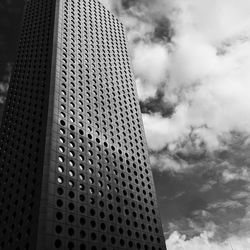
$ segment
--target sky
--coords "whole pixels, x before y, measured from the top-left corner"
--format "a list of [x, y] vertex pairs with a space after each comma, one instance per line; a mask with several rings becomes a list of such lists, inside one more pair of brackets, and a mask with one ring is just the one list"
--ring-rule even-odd
[[[245, 0], [122, 0], [99, 0], [123, 22], [127, 30], [129, 50], [134, 70], [153, 171], [159, 206], [168, 250], [248, 250], [250, 243], [250, 111], [250, 1]], [[8, 83], [15, 55], [23, 1], [5, 0], [0, 2], [0, 115], [8, 88]]]

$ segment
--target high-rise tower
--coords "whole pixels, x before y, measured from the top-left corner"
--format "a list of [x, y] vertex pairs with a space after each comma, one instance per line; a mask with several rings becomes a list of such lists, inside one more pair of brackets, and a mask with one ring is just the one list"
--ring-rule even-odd
[[98, 2], [94, 0], [26, 0], [23, 22], [16, 63], [13, 72], [2, 123], [0, 139], [0, 250], [52, 250], [56, 249], [71, 250], [121, 250], [127, 249], [164, 250], [165, 246], [161, 225], [138, 100], [128, 55], [124, 27], [115, 17]]

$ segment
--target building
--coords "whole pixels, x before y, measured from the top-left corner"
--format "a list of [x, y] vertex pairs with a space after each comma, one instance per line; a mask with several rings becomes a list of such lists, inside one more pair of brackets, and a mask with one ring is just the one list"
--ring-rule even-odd
[[12, 76], [0, 133], [0, 250], [52, 250], [56, 249], [71, 250], [75, 249], [102, 250], [142, 249], [149, 250], [164, 250], [165, 244], [157, 204], [153, 180], [138, 100], [128, 55], [124, 26], [98, 2], [94, 0], [26, 0], [17, 58]]

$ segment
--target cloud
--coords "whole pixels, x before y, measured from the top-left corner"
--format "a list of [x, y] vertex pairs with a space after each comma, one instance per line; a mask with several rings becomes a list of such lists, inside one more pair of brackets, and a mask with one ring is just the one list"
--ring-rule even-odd
[[187, 170], [191, 168], [185, 161], [181, 159], [175, 158], [170, 154], [163, 153], [165, 154], [151, 154], [150, 159], [152, 167], [157, 169], [161, 171], [165, 171], [166, 170], [174, 172], [182, 172]]
[[[250, 102], [247, 94], [250, 90], [249, 78], [250, 50], [249, 32], [250, 20], [248, 15], [250, 12], [250, 5], [244, 1], [237, 2], [231, 1], [176, 1], [176, 8], [180, 10], [172, 17], [176, 35], [172, 39], [175, 45], [174, 49], [169, 60], [169, 72], [170, 80], [167, 88], [180, 95], [178, 104], [184, 108], [176, 110], [175, 116], [180, 116], [180, 120], [185, 120], [185, 127], [179, 131], [180, 135], [184, 129], [196, 128], [199, 129], [203, 126], [202, 133], [199, 133], [200, 137], [206, 140], [207, 144], [215, 148], [219, 146], [217, 137], [224, 133], [228, 133], [233, 130], [245, 131], [249, 132], [250, 119], [241, 119], [248, 116]], [[224, 47], [226, 51], [222, 56], [217, 53], [218, 47]], [[175, 125], [174, 116], [170, 120]]]
[[[117, 13], [128, 29], [129, 43], [132, 47], [131, 49], [139, 96], [142, 101], [142, 110], [150, 116], [143, 117], [146, 121], [146, 129], [149, 145], [154, 150], [159, 150], [170, 144], [178, 143], [191, 132], [196, 134], [200, 141], [204, 141], [208, 149], [212, 151], [221, 147], [220, 137], [228, 135], [235, 130], [249, 132], [250, 124], [249, 112], [250, 100], [248, 96], [250, 89], [249, 79], [250, 55], [250, 17], [250, 5], [247, 1], [241, 0], [236, 2], [232, 0], [212, 1], [185, 0], [169, 1], [125, 1], [112, 1], [113, 9], [118, 9]], [[155, 98], [160, 88], [164, 98], [163, 105], [147, 110], [143, 105], [147, 99], [147, 107], [155, 106]], [[163, 115], [166, 108], [170, 106], [176, 107], [173, 115], [167, 117]], [[157, 131], [153, 137], [155, 129], [157, 123], [161, 131]], [[149, 120], [153, 126], [149, 126]]]
[[208, 208], [209, 209], [219, 209], [217, 208], [222, 209], [220, 208], [224, 209], [227, 208], [231, 209], [243, 207], [243, 203], [242, 205], [239, 201], [229, 200], [227, 201], [219, 201], [209, 205]]
[[161, 90], [165, 87], [164, 86], [163, 84], [162, 88], [157, 89], [156, 93], [154, 97], [150, 97], [144, 100], [140, 101], [141, 112], [144, 114], [147, 114], [160, 113], [162, 117], [170, 117], [173, 115], [175, 108], [173, 104], [168, 102], [164, 99], [164, 92]]
[[168, 54], [166, 49], [162, 46], [158, 44], [146, 44], [141, 42], [136, 44], [134, 48], [134, 52], [133, 59], [134, 69], [136, 73], [136, 77], [140, 79], [140, 83], [142, 84], [141, 91], [138, 93], [142, 100], [146, 97], [154, 95], [157, 90], [160, 86], [160, 85], [165, 79], [167, 75], [168, 59]]
[[166, 241], [166, 243], [167, 249], [172, 250], [229, 250], [233, 249], [234, 250], [244, 250], [249, 248], [250, 241], [250, 237], [244, 236], [246, 237], [234, 236], [233, 236], [229, 238], [222, 242], [219, 242], [213, 241], [214, 232], [205, 231], [203, 232], [199, 235], [189, 239], [185, 235], [178, 233], [180, 232], [174, 231]]
[[178, 110], [183, 108], [179, 106], [175, 108], [175, 114], [173, 115], [171, 119], [163, 118], [159, 113], [151, 114], [153, 115], [145, 114], [143, 116], [143, 120], [146, 132], [149, 147], [154, 150], [159, 150], [163, 148], [168, 143], [174, 142], [174, 141], [183, 136], [187, 133], [189, 132], [185, 125], [186, 124], [186, 120], [184, 119], [180, 119], [180, 113], [182, 113]]
[[245, 191], [238, 191], [240, 192], [235, 192], [232, 196], [233, 199], [244, 199], [248, 197], [249, 195], [249, 193]]
[[153, 40], [159, 42], [163, 42], [167, 43], [171, 42], [172, 38], [174, 35], [174, 31], [171, 25], [171, 21], [166, 17], [164, 17], [166, 16], [162, 17], [157, 20], [156, 19], [155, 26], [153, 36]]
[[162, 199], [159, 199], [163, 221], [165, 234], [167, 240], [175, 230], [181, 235], [186, 235], [182, 248], [179, 248], [175, 245], [170, 245], [169, 249], [185, 249], [185, 247], [190, 247], [200, 240], [200, 235], [204, 232], [213, 232], [213, 236], [209, 237], [207, 249], [210, 247], [225, 247], [223, 244], [234, 236], [238, 238], [246, 239], [250, 232], [250, 215], [249, 211], [250, 207], [249, 190], [250, 192], [249, 163], [249, 152], [248, 135], [243, 133], [232, 133], [230, 139], [226, 138], [226, 141], [221, 140], [221, 144], [225, 143], [225, 147], [212, 153], [205, 148], [203, 154], [199, 149], [196, 153], [196, 146], [191, 144], [192, 139], [189, 139], [189, 144], [180, 146], [174, 149], [165, 148], [159, 151], [151, 151], [151, 158], [152, 166], [160, 171], [156, 176], [158, 189], [160, 190]]
[[242, 180], [242, 181], [246, 181], [250, 180], [250, 169], [246, 167], [240, 167], [242, 168], [238, 169], [233, 168], [233, 170], [225, 169], [222, 174], [223, 182], [227, 183], [228, 182]]

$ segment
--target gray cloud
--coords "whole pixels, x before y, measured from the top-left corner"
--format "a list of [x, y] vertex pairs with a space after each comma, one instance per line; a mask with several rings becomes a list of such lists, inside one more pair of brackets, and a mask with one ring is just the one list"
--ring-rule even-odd
[[142, 101], [140, 101], [141, 112], [144, 113], [148, 114], [155, 113], [161, 113], [162, 117], [171, 117], [173, 114], [175, 110], [175, 105], [170, 103], [165, 100], [164, 96], [165, 94], [163, 88], [164, 88], [164, 84], [163, 87], [161, 87], [157, 90], [155, 95], [154, 97], [150, 97]]
[[164, 16], [162, 18], [156, 19], [155, 24], [154, 32], [152, 36], [152, 41], [157, 42], [163, 42], [168, 43], [172, 41], [172, 37], [174, 36], [174, 30], [172, 26], [171, 27], [171, 23], [170, 19]]
[[130, 7], [134, 6], [138, 4], [139, 4], [141, 3], [137, 3], [141, 1], [133, 0], [121, 0], [122, 6], [125, 10], [130, 8]]
[[[209, 244], [221, 244], [231, 237], [242, 237], [248, 234], [250, 226], [249, 214], [250, 200], [247, 195], [250, 189], [250, 180], [249, 176], [250, 172], [249, 155], [250, 145], [249, 135], [237, 132], [232, 132], [230, 140], [227, 137], [225, 148], [218, 150], [213, 153], [207, 152], [198, 158], [194, 157], [192, 153], [188, 155], [189, 150], [185, 152], [185, 157], [177, 157], [166, 147], [160, 151], [151, 152], [151, 156], [155, 158], [154, 164], [161, 164], [166, 156], [168, 160], [165, 160], [165, 167], [169, 167], [165, 171], [158, 175], [156, 185], [162, 198], [159, 200], [162, 211], [164, 228], [167, 238], [172, 239], [175, 231], [182, 235], [186, 235], [186, 240], [190, 245], [193, 240], [199, 238], [202, 233], [209, 234], [208, 240]], [[171, 164], [170, 157], [173, 162], [172, 167], [167, 164]], [[181, 196], [177, 195], [181, 192]], [[247, 242], [245, 238], [243, 242]]]

